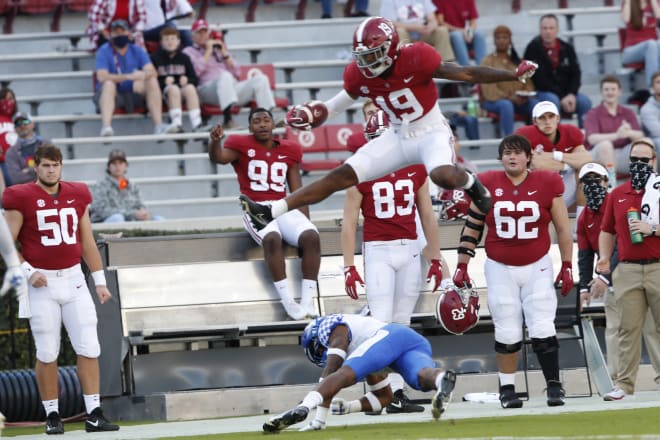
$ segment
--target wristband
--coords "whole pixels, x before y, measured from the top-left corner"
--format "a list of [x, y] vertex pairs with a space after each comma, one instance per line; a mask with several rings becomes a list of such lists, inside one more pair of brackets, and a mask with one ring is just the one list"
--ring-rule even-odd
[[105, 275], [103, 270], [99, 270], [91, 273], [95, 286], [105, 286], [107, 285]]
[[20, 265], [20, 266], [27, 279], [29, 280], [30, 276], [34, 273], [35, 269], [29, 262], [25, 261]]
[[604, 275], [598, 274], [598, 279], [599, 279], [605, 283], [608, 287], [610, 286], [610, 282], [609, 281]]
[[563, 152], [559, 151], [553, 151], [552, 156], [554, 160], [561, 162], [563, 162]]
[[343, 350], [338, 348], [329, 348], [327, 351], [327, 356], [334, 355], [341, 357], [343, 359], [345, 359], [347, 354], [346, 351]]

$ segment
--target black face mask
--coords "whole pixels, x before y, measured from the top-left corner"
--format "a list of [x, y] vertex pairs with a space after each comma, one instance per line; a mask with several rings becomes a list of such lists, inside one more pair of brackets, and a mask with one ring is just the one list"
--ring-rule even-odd
[[640, 161], [630, 162], [629, 168], [631, 177], [631, 185], [633, 189], [638, 190], [643, 190], [652, 172], [652, 168], [651, 165]]
[[127, 46], [130, 40], [129, 41], [129, 36], [125, 35], [120, 35], [112, 38], [112, 45], [117, 48], [121, 49]]
[[587, 207], [593, 211], [598, 211], [600, 207], [601, 207], [607, 193], [607, 188], [603, 187], [599, 182], [585, 182], [583, 186], [583, 191], [585, 195]]

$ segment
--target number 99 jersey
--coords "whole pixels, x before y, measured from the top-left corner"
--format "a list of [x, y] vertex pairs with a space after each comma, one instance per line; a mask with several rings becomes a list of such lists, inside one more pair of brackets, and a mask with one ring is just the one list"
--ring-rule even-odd
[[21, 212], [24, 220], [18, 238], [22, 248], [22, 255], [34, 268], [52, 270], [66, 268], [79, 264], [82, 254], [78, 225], [92, 199], [88, 186], [81, 183], [59, 181], [59, 194], [54, 196], [47, 193], [35, 182], [16, 185], [7, 188], [3, 194], [3, 206], [5, 210], [15, 210]]

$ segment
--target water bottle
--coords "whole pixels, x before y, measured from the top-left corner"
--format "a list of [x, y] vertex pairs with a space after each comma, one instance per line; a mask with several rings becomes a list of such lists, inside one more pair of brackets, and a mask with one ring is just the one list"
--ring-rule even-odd
[[467, 106], [467, 111], [468, 115], [475, 117], [479, 116], [478, 115], [478, 106], [476, 98], [473, 96], [471, 96], [468, 101]]
[[[632, 220], [640, 220], [640, 213], [638, 209], [632, 207], [627, 210], [627, 217], [629, 225]], [[631, 242], [634, 244], [639, 244], [643, 242], [643, 237], [642, 233], [638, 232], [634, 232], [630, 231]]]
[[608, 186], [611, 190], [612, 189], [616, 186], [616, 172], [614, 164], [610, 163], [609, 162], [606, 166], [606, 167], [608, 174]]

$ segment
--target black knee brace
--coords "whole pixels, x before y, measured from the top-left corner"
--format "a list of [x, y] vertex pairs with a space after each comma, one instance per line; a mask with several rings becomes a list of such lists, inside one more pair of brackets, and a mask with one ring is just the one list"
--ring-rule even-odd
[[532, 349], [536, 354], [540, 354], [553, 353], [558, 351], [559, 345], [556, 336], [552, 336], [545, 338], [532, 338]]
[[504, 344], [497, 341], [495, 341], [495, 349], [496, 353], [505, 354], [510, 354], [518, 352], [522, 347], [522, 342], [519, 342], [511, 344]]

